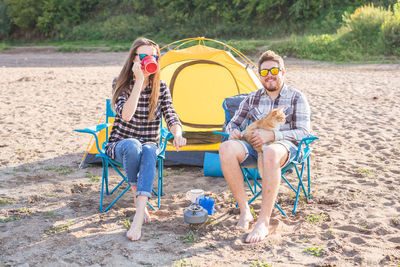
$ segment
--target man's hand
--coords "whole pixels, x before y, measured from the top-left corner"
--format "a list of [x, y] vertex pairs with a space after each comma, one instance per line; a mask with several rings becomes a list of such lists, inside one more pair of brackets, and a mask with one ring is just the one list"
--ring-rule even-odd
[[179, 151], [179, 148], [186, 145], [186, 140], [187, 142], [186, 138], [185, 138], [181, 135], [177, 135], [176, 137], [175, 135], [173, 142], [173, 146], [177, 149], [175, 150]]
[[234, 129], [230, 134], [229, 138], [227, 139], [230, 140], [237, 140], [243, 138], [243, 136], [242, 132], [237, 129]]
[[263, 144], [268, 143], [269, 143], [275, 140], [275, 136], [273, 131], [269, 131], [260, 129], [258, 129], [254, 131], [250, 140], [250, 144], [252, 145], [255, 150], [260, 151]]

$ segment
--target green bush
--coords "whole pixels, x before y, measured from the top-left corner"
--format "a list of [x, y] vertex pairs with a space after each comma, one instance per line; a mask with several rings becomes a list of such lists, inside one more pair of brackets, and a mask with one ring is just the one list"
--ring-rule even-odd
[[37, 20], [41, 13], [41, 7], [43, 3], [43, 0], [4, 0], [5, 4], [8, 6], [7, 11], [8, 16], [14, 24], [23, 29], [27, 29], [31, 30], [36, 26]]
[[371, 4], [366, 6], [363, 6], [355, 10], [353, 14], [349, 15], [345, 12], [344, 19], [345, 23], [344, 28], [348, 30], [351, 34], [353, 38], [360, 41], [363, 45], [367, 46], [374, 46], [375, 44], [380, 38], [381, 27], [384, 22], [386, 17], [392, 17], [392, 12], [385, 9], [381, 7], [375, 7]]
[[7, 5], [1, 2], [0, 3], [0, 39], [6, 38], [9, 36], [11, 29], [12, 25], [11, 21], [7, 15]]
[[400, 55], [400, 3], [398, 3], [394, 5], [393, 15], [386, 18], [383, 24], [382, 25], [381, 32], [381, 36], [383, 44], [385, 50], [385, 54], [390, 55]]
[[395, 10], [399, 9], [399, 3], [394, 6], [394, 12], [378, 7], [376, 8], [371, 5], [361, 7], [355, 10], [353, 14], [344, 16], [345, 24], [338, 30], [336, 34], [310, 35], [302, 37], [293, 37], [287, 40], [273, 44], [272, 48], [285, 55], [311, 59], [335, 61], [371, 61], [382, 60], [385, 56], [400, 55], [400, 14]]

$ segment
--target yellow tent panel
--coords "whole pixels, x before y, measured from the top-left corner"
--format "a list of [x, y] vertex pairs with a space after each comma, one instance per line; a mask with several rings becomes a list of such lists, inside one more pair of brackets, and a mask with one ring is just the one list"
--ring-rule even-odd
[[[183, 125], [183, 130], [189, 144], [180, 151], [195, 152], [217, 151], [220, 143], [220, 137], [211, 131], [221, 131], [225, 116], [222, 106], [223, 100], [227, 97], [239, 94], [248, 93], [262, 87], [254, 71], [254, 64], [245, 56], [230, 46], [214, 40], [200, 37], [187, 39], [175, 42], [162, 48], [162, 50], [170, 49], [160, 59], [161, 71], [161, 77], [170, 87], [174, 107]], [[174, 149], [170, 144], [167, 148], [167, 160], [178, 157], [175, 161], [185, 164], [193, 164], [193, 157], [186, 153], [173, 153]], [[233, 56], [231, 52], [206, 46], [204, 41], [210, 41], [218, 43], [235, 53], [241, 62]], [[201, 154], [196, 153], [195, 159], [199, 157], [202, 162]], [[187, 46], [194, 43], [194, 45], [185, 48], [181, 46]]]

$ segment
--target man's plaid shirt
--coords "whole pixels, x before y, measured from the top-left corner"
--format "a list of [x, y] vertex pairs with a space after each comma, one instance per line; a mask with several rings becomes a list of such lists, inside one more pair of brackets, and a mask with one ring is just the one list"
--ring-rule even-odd
[[310, 108], [306, 98], [302, 93], [291, 87], [284, 85], [279, 95], [274, 100], [269, 97], [264, 88], [259, 89], [249, 94], [241, 103], [238, 109], [226, 128], [226, 132], [229, 133], [235, 129], [242, 131], [247, 127], [249, 121], [253, 122], [262, 118], [271, 110], [282, 106], [286, 106], [285, 112], [286, 116], [286, 122], [282, 124], [279, 130], [274, 130], [275, 137], [275, 141], [283, 140], [287, 140], [297, 145], [301, 139], [308, 136], [310, 132]]
[[[137, 108], [131, 120], [127, 122], [122, 119], [122, 110], [130, 95], [131, 91], [122, 93], [116, 100], [115, 107], [116, 116], [110, 136], [105, 148], [105, 153], [113, 159], [115, 159], [115, 147], [118, 141], [129, 138], [134, 138], [140, 141], [142, 144], [147, 143], [153, 143], [158, 144], [160, 133], [161, 118], [163, 115], [169, 129], [173, 124], [181, 124], [179, 119], [173, 107], [171, 95], [168, 87], [165, 82], [161, 81], [160, 86], [160, 91], [157, 106], [153, 120], [149, 121], [148, 117], [150, 110], [149, 102], [151, 93], [151, 85], [147, 86], [141, 93], [139, 97]], [[133, 86], [133, 82], [130, 87], [132, 90]], [[115, 79], [112, 85], [115, 86]]]

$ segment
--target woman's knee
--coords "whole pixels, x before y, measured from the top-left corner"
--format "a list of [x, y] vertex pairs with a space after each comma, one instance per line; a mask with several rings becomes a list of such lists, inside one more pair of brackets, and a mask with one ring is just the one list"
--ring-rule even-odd
[[145, 144], [144, 146], [143, 144], [142, 151], [144, 153], [154, 154], [154, 156], [157, 152], [157, 146], [153, 144]]
[[142, 159], [146, 160], [147, 161], [156, 161], [157, 155], [157, 146], [153, 144], [147, 144], [142, 147]]
[[123, 149], [124, 154], [129, 157], [136, 157], [142, 153], [142, 146], [140, 142], [136, 139], [130, 138], [124, 140]]

